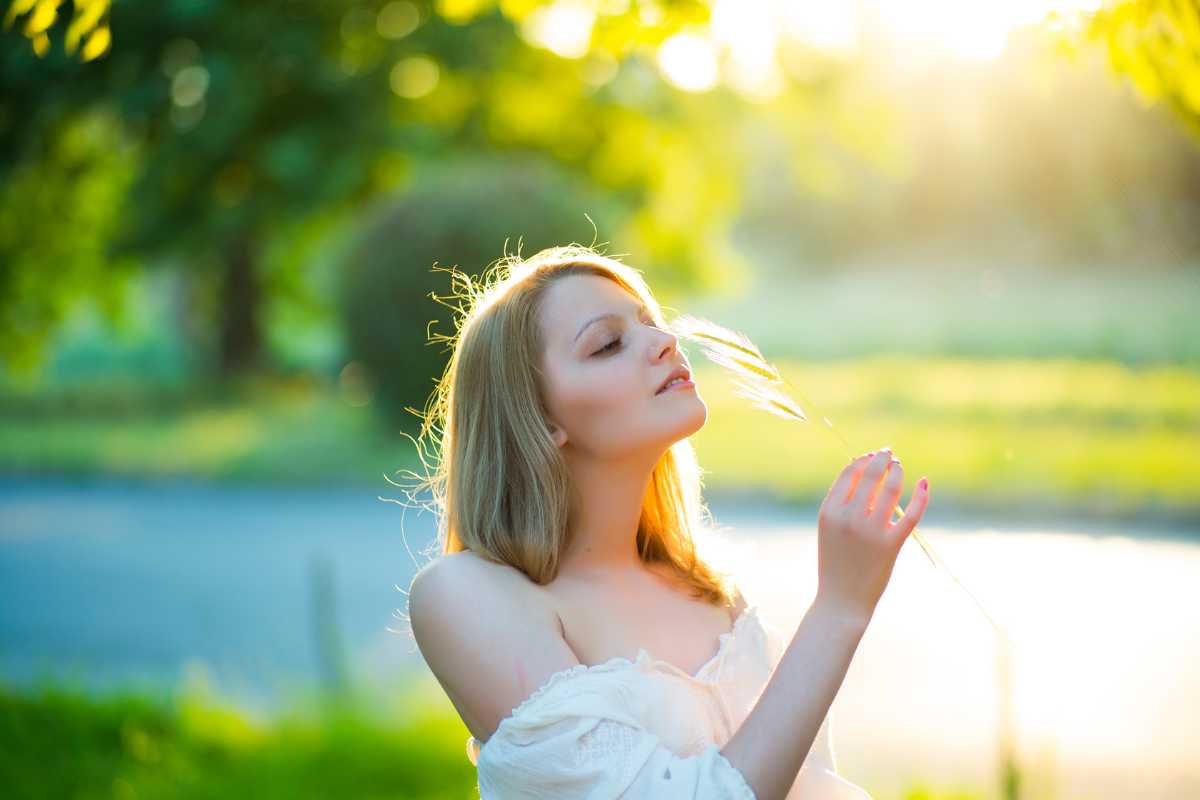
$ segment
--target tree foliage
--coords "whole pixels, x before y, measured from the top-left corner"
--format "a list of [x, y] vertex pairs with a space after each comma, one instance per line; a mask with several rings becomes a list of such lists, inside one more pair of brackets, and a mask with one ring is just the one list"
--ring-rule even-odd
[[[73, 0], [74, 12], [64, 34], [63, 44], [66, 54], [78, 54], [81, 61], [89, 61], [99, 57], [109, 50], [111, 42], [111, 31], [105, 18], [110, 7], [110, 0]], [[9, 29], [18, 18], [23, 18], [22, 32], [29, 40], [32, 50], [40, 57], [46, 54], [51, 44], [48, 31], [58, 19], [62, 0], [11, 0], [4, 22], [5, 29]]]
[[[414, 165], [467, 153], [543, 153], [600, 189], [626, 212], [598, 234], [653, 275], [662, 288], [718, 284], [742, 265], [730, 241], [747, 141], [742, 99], [724, 88], [696, 95], [668, 85], [655, 65], [654, 48], [676, 34], [703, 28], [710, 8], [701, 0], [611, 5], [597, 12], [582, 51], [566, 55], [532, 43], [527, 33], [552, 4], [541, 0], [402, 0], [306, 2], [291, 0], [213, 0], [209, 2], [115, 3], [96, 24], [111, 32], [111, 46], [89, 62], [68, 56], [66, 44], [80, 32], [78, 14], [98, 7], [76, 2], [76, 19], [16, 0], [8, 8], [13, 19], [38, 18], [38, 25], [0, 35], [63, 38], [64, 48], [6, 47], [0, 55], [0, 182], [36, 159], [54, 133], [86, 114], [108, 114], [137, 155], [122, 191], [112, 193], [114, 223], [105, 238], [112, 259], [136, 258], [148, 265], [166, 258], [191, 265], [196, 279], [216, 284], [219, 365], [226, 370], [256, 367], [262, 355], [261, 306], [295, 287], [294, 252], [286, 265], [271, 255], [286, 250], [277, 240], [313, 226], [329, 231], [351, 222], [371, 198], [403, 189]], [[796, 163], [803, 164], [814, 134], [813, 117], [824, 110], [828, 83], [813, 88], [810, 64], [777, 115], [797, 121]], [[0, 303], [26, 302], [6, 291]], [[70, 180], [49, 182], [69, 193]], [[34, 346], [35, 331], [21, 346]]]
[[0, 183], [0, 300], [0, 353], [16, 370], [31, 371], [41, 359], [48, 333], [63, 321], [72, 304], [85, 294], [113, 315], [119, 306], [122, 279], [137, 267], [129, 258], [112, 258], [107, 245], [119, 228], [118, 208], [136, 173], [138, 155], [111, 114], [95, 112], [71, 117], [68, 123], [53, 129], [31, 154], [11, 169]]
[[1104, 46], [1113, 70], [1126, 76], [1146, 99], [1165, 102], [1195, 137], [1200, 138], [1200, 5], [1193, 0], [1118, 0], [1104, 5], [1088, 17], [1082, 31], [1087, 38]]

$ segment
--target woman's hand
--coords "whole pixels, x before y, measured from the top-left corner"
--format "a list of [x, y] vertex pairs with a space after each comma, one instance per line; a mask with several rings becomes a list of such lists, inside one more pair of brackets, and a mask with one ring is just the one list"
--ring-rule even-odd
[[890, 578], [900, 547], [923, 515], [928, 501], [928, 481], [923, 477], [917, 484], [901, 519], [893, 525], [891, 518], [903, 489], [903, 471], [899, 459], [893, 458], [889, 448], [855, 458], [835, 480], [820, 508], [818, 522], [818, 581], [817, 602], [826, 605], [838, 614], [865, 621], [870, 618]]

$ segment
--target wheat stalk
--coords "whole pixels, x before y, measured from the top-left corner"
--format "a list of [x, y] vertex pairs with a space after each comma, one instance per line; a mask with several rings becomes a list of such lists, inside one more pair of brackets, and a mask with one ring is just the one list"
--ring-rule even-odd
[[[689, 315], [680, 315], [669, 326], [672, 331], [700, 345], [703, 355], [729, 372], [737, 389], [735, 393], [751, 401], [754, 406], [781, 417], [803, 422], [810, 421], [803, 409], [782, 387], [794, 388], [784, 379], [778, 368], [769, 362], [754, 343], [743, 334], [723, 327], [708, 320]], [[943, 570], [972, 600], [991, 625], [999, 632], [1001, 629], [978, 600], [944, 563], [920, 533], [915, 528], [911, 533], [933, 565]], [[856, 452], [842, 437], [834, 432], [845, 446], [850, 457]], [[834, 427], [826, 416], [823, 420], [832, 432]], [[893, 512], [904, 516], [903, 510], [897, 505]]]

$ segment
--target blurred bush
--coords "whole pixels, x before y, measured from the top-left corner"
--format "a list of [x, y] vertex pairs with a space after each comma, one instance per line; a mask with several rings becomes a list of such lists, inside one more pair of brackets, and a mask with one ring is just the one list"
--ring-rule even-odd
[[422, 410], [449, 358], [449, 345], [430, 341], [431, 336], [454, 333], [453, 311], [429, 296], [447, 297], [451, 293], [450, 266], [475, 276], [506, 253], [528, 256], [546, 247], [574, 242], [599, 246], [621, 212], [617, 202], [596, 194], [549, 162], [532, 156], [514, 156], [504, 159], [464, 159], [425, 168], [398, 199], [386, 202], [364, 227], [342, 268], [340, 300], [348, 357], [365, 371], [373, 406], [388, 423], [413, 432], [420, 422], [405, 406]]

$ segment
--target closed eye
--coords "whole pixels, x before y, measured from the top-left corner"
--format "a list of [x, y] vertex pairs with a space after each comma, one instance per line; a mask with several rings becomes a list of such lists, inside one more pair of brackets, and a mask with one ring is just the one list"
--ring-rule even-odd
[[[615, 352], [622, 343], [622, 339], [618, 337], [600, 349], [591, 354], [594, 356], [609, 352]], [[647, 313], [645, 319], [645, 324], [656, 329], [659, 329], [653, 318]]]
[[613, 350], [614, 346], [621, 344], [621, 338], [619, 337], [600, 349], [596, 351], [593, 355], [599, 355], [599, 354]]

